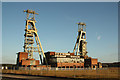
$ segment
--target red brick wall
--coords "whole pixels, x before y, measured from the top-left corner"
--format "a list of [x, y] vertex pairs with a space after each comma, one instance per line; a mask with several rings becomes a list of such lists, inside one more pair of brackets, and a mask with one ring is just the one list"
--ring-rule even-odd
[[50, 52], [50, 55], [55, 55], [55, 52]]
[[[47, 52], [44, 54], [49, 55], [55, 55], [55, 52]], [[70, 53], [70, 55], [74, 56], [74, 53]]]
[[74, 53], [70, 53], [70, 55], [74, 56]]
[[31, 65], [31, 61], [35, 62], [34, 66], [35, 65], [39, 65], [39, 60], [22, 60], [22, 65]]
[[73, 66], [79, 67], [83, 66], [84, 68], [84, 63], [57, 63], [57, 67], [75, 67]]
[[85, 59], [85, 67], [89, 67], [88, 66], [92, 68], [93, 68], [94, 65], [96, 69], [98, 61], [98, 59], [94, 58], [88, 58], [90, 59]]
[[97, 66], [98, 60], [99, 59], [96, 59], [92, 58], [91, 60], [91, 64], [94, 65], [96, 64]]
[[26, 60], [28, 57], [28, 53], [24, 52], [19, 52], [18, 54], [19, 58], [19, 62], [21, 62], [21, 60]]
[[30, 60], [22, 60], [22, 65], [30, 65]]
[[49, 56], [50, 55], [55, 55], [55, 52], [46, 52], [45, 55]]
[[39, 65], [39, 60], [35, 60], [35, 64], [38, 65]]

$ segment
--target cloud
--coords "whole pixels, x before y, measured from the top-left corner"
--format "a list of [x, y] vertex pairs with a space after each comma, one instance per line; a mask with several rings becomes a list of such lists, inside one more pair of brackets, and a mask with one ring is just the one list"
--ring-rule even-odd
[[101, 38], [101, 36], [97, 36], [97, 40], [100, 40]]

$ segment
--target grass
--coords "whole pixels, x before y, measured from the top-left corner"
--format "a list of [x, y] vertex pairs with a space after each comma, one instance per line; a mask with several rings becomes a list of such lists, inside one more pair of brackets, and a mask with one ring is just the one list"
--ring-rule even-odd
[[72, 70], [41, 70], [43, 71], [39, 70], [2, 70], [2, 73], [8, 73], [21, 74], [30, 75], [45, 76], [53, 76], [60, 77], [75, 78], [111, 78], [120, 79], [120, 75], [119, 75], [118, 71], [120, 71], [120, 68], [109, 68], [105, 69], [93, 70], [74, 70], [76, 71]]

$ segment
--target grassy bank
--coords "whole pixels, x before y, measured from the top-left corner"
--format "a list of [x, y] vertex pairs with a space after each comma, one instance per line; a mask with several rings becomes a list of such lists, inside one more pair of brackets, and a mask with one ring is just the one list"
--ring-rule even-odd
[[110, 78], [119, 79], [120, 76], [119, 75], [118, 71], [120, 71], [120, 68], [109, 68], [105, 69], [93, 70], [2, 70], [2, 73], [6, 73], [21, 74], [30, 75], [45, 76], [53, 76], [60, 77], [75, 78]]

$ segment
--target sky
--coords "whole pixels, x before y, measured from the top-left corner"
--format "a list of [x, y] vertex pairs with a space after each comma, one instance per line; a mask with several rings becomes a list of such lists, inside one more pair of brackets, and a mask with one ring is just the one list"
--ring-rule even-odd
[[2, 63], [16, 63], [16, 53], [21, 52], [23, 52], [24, 40], [24, 36], [25, 22], [26, 14], [22, 11], [24, 10], [31, 9], [36, 11], [40, 15], [36, 15], [36, 21], [37, 21], [36, 25], [38, 32], [39, 37], [43, 48], [44, 52], [50, 51], [61, 52], [67, 53], [68, 51], [73, 52], [73, 48], [75, 44], [77, 36], [77, 31], [78, 27], [76, 23], [79, 22], [85, 22], [87, 26], [86, 30], [87, 40], [87, 47], [88, 55], [89, 57], [98, 58], [98, 61], [103, 62], [114, 62], [118, 61], [118, 3], [116, 2], [3, 2], [2, 5]]

